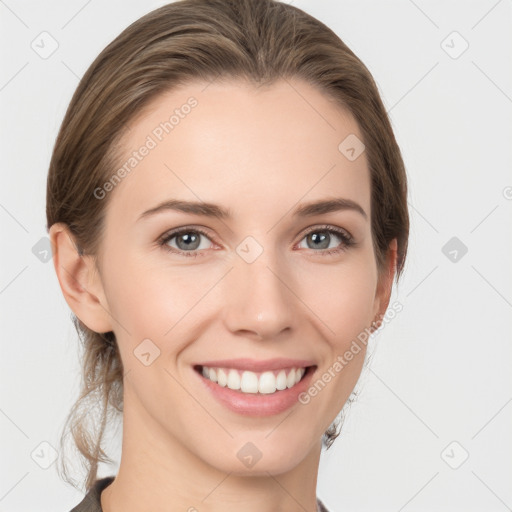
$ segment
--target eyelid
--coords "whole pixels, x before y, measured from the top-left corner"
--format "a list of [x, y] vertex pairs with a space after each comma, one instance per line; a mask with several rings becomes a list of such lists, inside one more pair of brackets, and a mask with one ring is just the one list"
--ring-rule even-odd
[[[203, 255], [208, 251], [195, 249], [190, 251], [184, 251], [170, 247], [166, 244], [173, 238], [183, 233], [192, 232], [196, 232], [206, 237], [214, 244], [218, 245], [214, 239], [215, 237], [211, 235], [208, 228], [196, 225], [187, 225], [176, 228], [173, 228], [165, 232], [157, 239], [157, 243], [166, 250], [175, 254], [188, 256], [196, 256]], [[336, 234], [342, 241], [340, 248], [331, 249], [327, 249], [316, 251], [311, 249], [312, 252], [321, 255], [327, 255], [343, 251], [352, 246], [356, 245], [354, 238], [346, 229], [337, 226], [326, 224], [322, 225], [316, 224], [305, 229], [301, 234], [299, 239], [295, 245], [299, 243], [309, 234], [313, 232], [324, 231]]]
[[195, 231], [202, 234], [207, 237], [211, 239], [212, 237], [209, 229], [202, 226], [196, 225], [185, 225], [179, 227], [170, 229], [163, 233], [157, 240], [160, 241], [174, 235], [180, 234], [184, 232], [191, 231]]
[[327, 231], [334, 232], [341, 236], [343, 235], [348, 241], [354, 241], [354, 238], [350, 232], [343, 228], [333, 225], [325, 224], [323, 225], [315, 225], [308, 228], [302, 233], [302, 237], [300, 241], [311, 232], [320, 231], [324, 230]]

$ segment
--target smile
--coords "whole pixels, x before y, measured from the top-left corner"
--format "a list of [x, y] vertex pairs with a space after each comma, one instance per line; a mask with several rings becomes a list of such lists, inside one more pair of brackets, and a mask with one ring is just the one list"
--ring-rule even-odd
[[308, 367], [285, 368], [278, 370], [260, 372], [246, 371], [230, 368], [218, 368], [203, 366], [198, 366], [194, 368], [199, 372], [207, 379], [222, 387], [226, 387], [232, 390], [244, 393], [257, 394], [272, 394], [287, 389], [291, 388], [301, 381], [306, 372]]

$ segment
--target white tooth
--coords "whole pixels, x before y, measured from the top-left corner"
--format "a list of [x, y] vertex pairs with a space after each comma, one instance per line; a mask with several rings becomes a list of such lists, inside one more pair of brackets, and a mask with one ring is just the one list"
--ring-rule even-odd
[[217, 374], [215, 369], [211, 368], [209, 370], [209, 379], [214, 382], [217, 382]]
[[234, 369], [230, 369], [228, 374], [227, 383], [227, 387], [233, 390], [239, 390], [241, 386], [241, 381], [240, 376], [238, 371]]
[[249, 371], [244, 371], [242, 375], [241, 382], [241, 391], [248, 393], [258, 393], [258, 379], [257, 375], [253, 372]]
[[258, 390], [260, 393], [267, 394], [274, 393], [276, 390], [276, 379], [272, 371], [267, 371], [262, 373], [259, 379], [259, 385]]
[[295, 369], [292, 368], [289, 373], [287, 379], [287, 387], [290, 388], [295, 384]]
[[271, 394], [276, 392], [276, 390], [284, 390], [292, 387], [301, 380], [306, 370], [305, 368], [291, 369], [287, 377], [285, 370], [281, 370], [276, 377], [273, 371], [267, 371], [260, 374], [249, 371], [243, 371], [241, 379], [239, 371], [232, 369], [211, 368], [202, 367], [202, 375], [213, 382], [217, 382], [222, 387], [227, 387], [233, 390], [239, 390], [246, 393], [252, 393]]
[[218, 384], [223, 387], [225, 387], [227, 383], [227, 376], [224, 370], [219, 368], [217, 371]]
[[281, 370], [277, 376], [276, 383], [276, 389], [279, 390], [283, 390], [287, 388], [287, 381], [286, 374], [285, 370]]

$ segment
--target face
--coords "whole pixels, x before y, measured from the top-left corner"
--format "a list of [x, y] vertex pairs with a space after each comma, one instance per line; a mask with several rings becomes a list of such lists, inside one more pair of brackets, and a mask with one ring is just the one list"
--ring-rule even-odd
[[[338, 372], [332, 368], [386, 304], [386, 291], [380, 286], [371, 233], [370, 177], [365, 153], [351, 161], [337, 147], [350, 134], [363, 138], [353, 117], [303, 81], [295, 80], [259, 88], [238, 81], [188, 84], [158, 97], [144, 114], [134, 121], [122, 142], [125, 168], [115, 186], [105, 186], [109, 201], [100, 256], [101, 285], [124, 365], [125, 426], [163, 450], [171, 445], [209, 465], [236, 474], [281, 473], [299, 464], [320, 441], [323, 433], [342, 408], [360, 375], [365, 353], [364, 347]], [[199, 373], [197, 364], [245, 358], [257, 363], [277, 358], [300, 360], [290, 366], [310, 366], [298, 385], [272, 393], [244, 394], [210, 382]], [[242, 464], [239, 449], [262, 454], [254, 470]], [[339, 207], [322, 208], [304, 207], [333, 200]], [[290, 364], [277, 361], [278, 368], [288, 368]], [[308, 392], [320, 378], [316, 393]]]

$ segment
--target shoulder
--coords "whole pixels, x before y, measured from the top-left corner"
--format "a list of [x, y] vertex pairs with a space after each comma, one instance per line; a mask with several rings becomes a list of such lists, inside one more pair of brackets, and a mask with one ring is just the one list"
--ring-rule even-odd
[[100, 496], [101, 498], [101, 492], [114, 480], [115, 476], [111, 476], [97, 479], [93, 485], [86, 494], [81, 502], [69, 512], [102, 512], [101, 503]]

